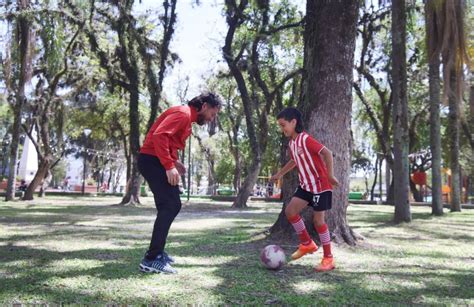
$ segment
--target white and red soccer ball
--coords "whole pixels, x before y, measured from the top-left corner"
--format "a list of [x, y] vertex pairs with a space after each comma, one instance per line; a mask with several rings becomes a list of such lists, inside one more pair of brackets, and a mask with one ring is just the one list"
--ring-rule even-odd
[[260, 254], [260, 258], [262, 263], [266, 268], [276, 270], [281, 268], [286, 262], [286, 258], [285, 254], [283, 250], [280, 246], [276, 245], [269, 245], [262, 249], [262, 250]]

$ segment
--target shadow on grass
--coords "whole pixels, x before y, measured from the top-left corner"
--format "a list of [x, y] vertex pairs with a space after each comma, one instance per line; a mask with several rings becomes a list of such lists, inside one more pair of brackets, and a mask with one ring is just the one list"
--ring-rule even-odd
[[[286, 266], [280, 271], [270, 271], [263, 268], [259, 261], [259, 252], [267, 244], [296, 245], [296, 242], [277, 242], [251, 236], [256, 229], [241, 220], [249, 219], [255, 225], [265, 221], [271, 213], [263, 214], [252, 209], [252, 214], [242, 214], [238, 221], [226, 228], [185, 231], [170, 234], [169, 241], [178, 245], [171, 244], [167, 252], [183, 260], [190, 259], [194, 261], [178, 263], [175, 267], [179, 270], [206, 268], [212, 269], [211, 274], [219, 278], [219, 282], [209, 290], [222, 299], [224, 304], [281, 304], [285, 305], [334, 304], [411, 304], [422, 303], [425, 297], [448, 299], [474, 299], [474, 292], [468, 291], [474, 287], [472, 272], [437, 266], [423, 267], [410, 265], [401, 267], [394, 265], [375, 270], [357, 271], [352, 268], [341, 267], [328, 274], [315, 274], [312, 267], [295, 262]], [[19, 235], [8, 236], [1, 240], [6, 244], [0, 246], [0, 273], [5, 276], [0, 284], [0, 290], [3, 296], [16, 297], [18, 293], [26, 293], [32, 297], [41, 297], [50, 302], [81, 303], [103, 303], [107, 301], [98, 289], [75, 290], [49, 285], [52, 279], [61, 279], [91, 277], [112, 283], [121, 282], [126, 287], [127, 279], [146, 279], [150, 276], [138, 272], [138, 265], [147, 246], [138, 247], [131, 243], [118, 249], [91, 248], [67, 252], [58, 252], [36, 247], [21, 246], [22, 241], [43, 236], [48, 239], [63, 236], [72, 240], [123, 240], [130, 239], [130, 230], [119, 224], [115, 226], [87, 226], [64, 230], [60, 224], [57, 229], [50, 229], [43, 234]], [[33, 208], [12, 213], [16, 224], [29, 224], [38, 222], [38, 216], [29, 215], [36, 213], [56, 213], [56, 221], [74, 224], [91, 221], [98, 216], [141, 216], [136, 222], [141, 225], [150, 223], [142, 217], [156, 214], [154, 208], [139, 208], [92, 206], [77, 206], [80, 208]], [[214, 210], [184, 207], [181, 218], [203, 219], [210, 218], [235, 219], [234, 210], [227, 207], [218, 207], [220, 211], [229, 211], [215, 214]], [[380, 227], [386, 217], [392, 218], [390, 213], [368, 211], [354, 218], [352, 222], [373, 223]], [[94, 260], [93, 267], [66, 267], [61, 271], [54, 270], [56, 264], [69, 260]], [[388, 258], [401, 256], [398, 251], [374, 249], [366, 252]], [[450, 254], [438, 253], [424, 254], [411, 252], [405, 253], [405, 257], [423, 257], [446, 258]], [[199, 284], [202, 277], [197, 275], [195, 279], [183, 281], [182, 287], [190, 283]], [[159, 304], [173, 303], [173, 299], [161, 298]], [[43, 226], [49, 227], [53, 225], [46, 215]], [[403, 285], [404, 281], [416, 283], [420, 286]], [[449, 270], [449, 274], [439, 274], [439, 270]], [[218, 258], [229, 259], [221, 262], [213, 261]], [[149, 236], [139, 235], [146, 242]], [[392, 285], [394, 281], [403, 284], [398, 286]], [[8, 223], [9, 216], [0, 223]], [[133, 293], [128, 302], [134, 302]], [[380, 281], [378, 285], [372, 279]], [[415, 270], [423, 272], [410, 272]]]

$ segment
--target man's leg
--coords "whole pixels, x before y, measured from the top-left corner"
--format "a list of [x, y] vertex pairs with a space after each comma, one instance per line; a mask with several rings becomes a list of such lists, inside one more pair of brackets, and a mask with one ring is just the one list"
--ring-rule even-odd
[[154, 195], [155, 203], [158, 212], [155, 222], [149, 249], [146, 254], [144, 259], [140, 265], [141, 270], [147, 272], [160, 272], [173, 273], [177, 272], [168, 264], [173, 260], [164, 253], [164, 248], [170, 227], [181, 208], [181, 201], [179, 195], [179, 190], [178, 186], [171, 186], [168, 182], [165, 169], [160, 163], [158, 158], [147, 155], [140, 155], [138, 162], [140, 171], [147, 181]]
[[153, 185], [149, 185], [154, 194], [155, 203], [158, 211], [155, 222], [149, 249], [146, 254], [146, 258], [150, 260], [154, 259], [158, 255], [163, 253], [170, 227], [181, 208], [181, 201], [179, 195], [179, 189], [176, 187], [171, 187], [166, 190], [162, 190], [161, 187], [157, 187]]

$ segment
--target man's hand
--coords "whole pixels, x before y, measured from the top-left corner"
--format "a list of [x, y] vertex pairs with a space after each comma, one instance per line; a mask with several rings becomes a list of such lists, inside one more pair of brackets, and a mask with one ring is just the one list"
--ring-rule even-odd
[[179, 184], [180, 176], [180, 175], [177, 169], [176, 168], [172, 168], [172, 169], [166, 171], [166, 176], [167, 174], [168, 181], [170, 185], [175, 186]]
[[329, 178], [328, 178], [330, 183], [334, 186], [338, 186], [339, 185], [339, 181], [333, 176], [329, 176]]
[[185, 175], [186, 173], [186, 168], [183, 163], [178, 160], [176, 161], [175, 162], [175, 166], [178, 171], [180, 175]]

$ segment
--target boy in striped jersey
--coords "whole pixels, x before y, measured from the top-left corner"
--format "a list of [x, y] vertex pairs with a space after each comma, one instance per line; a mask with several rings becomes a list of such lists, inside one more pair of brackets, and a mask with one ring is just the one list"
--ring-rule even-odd
[[285, 136], [290, 138], [289, 145], [291, 160], [276, 174], [272, 178], [272, 182], [279, 179], [296, 166], [298, 172], [300, 184], [286, 208], [285, 213], [289, 221], [297, 233], [300, 241], [299, 247], [292, 255], [292, 259], [296, 260], [307, 254], [316, 252], [318, 248], [307, 232], [305, 225], [300, 213], [307, 205], [314, 209], [313, 217], [314, 226], [319, 235], [324, 252], [323, 261], [314, 269], [318, 272], [330, 271], [335, 268], [333, 256], [331, 252], [330, 237], [327, 224], [325, 222], [325, 211], [331, 209], [332, 199], [332, 186], [337, 186], [338, 182], [333, 173], [333, 161], [332, 152], [303, 130], [302, 117], [300, 112], [295, 108], [286, 108], [278, 114], [277, 119], [280, 127]]

